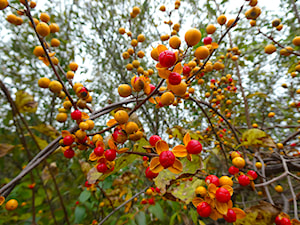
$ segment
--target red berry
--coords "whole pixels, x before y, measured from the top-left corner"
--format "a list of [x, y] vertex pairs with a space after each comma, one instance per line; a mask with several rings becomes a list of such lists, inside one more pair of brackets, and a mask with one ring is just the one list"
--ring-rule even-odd
[[186, 65], [186, 66], [183, 67], [183, 75], [189, 75], [189, 74], [191, 70], [191, 68], [190, 67]]
[[143, 161], [148, 161], [148, 157], [147, 156], [143, 156]]
[[217, 186], [219, 186], [220, 182], [219, 184], [219, 178], [217, 176], [213, 175], [210, 175], [206, 177], [205, 180], [206, 183], [209, 184], [213, 183], [214, 184]]
[[250, 184], [250, 180], [248, 176], [244, 175], [240, 175], [238, 178], [239, 184], [242, 186], [246, 186]]
[[231, 166], [228, 170], [228, 172], [232, 175], [234, 175], [239, 172], [239, 169], [233, 166]]
[[278, 216], [274, 219], [276, 220], [274, 221], [276, 225], [280, 225], [281, 220], [280, 216]]
[[87, 136], [86, 136], [81, 140], [77, 139], [77, 142], [81, 144], [84, 144], [87, 140]]
[[160, 63], [162, 67], [166, 67], [168, 68], [174, 65], [176, 61], [176, 57], [175, 53], [169, 50], [166, 50], [162, 52], [159, 55], [159, 63]]
[[231, 82], [234, 80], [231, 78], [229, 78], [228, 81]]
[[202, 217], [209, 217], [211, 213], [211, 209], [210, 205], [206, 202], [202, 202], [198, 204], [197, 207], [197, 213]]
[[145, 172], [146, 177], [150, 179], [156, 178], [158, 175], [158, 173], [155, 173], [150, 170], [150, 166], [149, 168], [148, 166]]
[[82, 99], [83, 98], [84, 98], [88, 96], [88, 91], [85, 87], [81, 87], [80, 91], [78, 93]]
[[295, 143], [290, 144], [291, 147], [296, 147], [297, 144]]
[[80, 110], [76, 110], [71, 113], [71, 118], [74, 120], [80, 120], [81, 118], [81, 111]]
[[151, 205], [155, 205], [155, 202], [153, 198], [150, 198], [148, 201], [149, 204]]
[[236, 214], [232, 209], [228, 209], [228, 210], [227, 214], [222, 217], [227, 221], [227, 222], [232, 223], [236, 221]]
[[157, 187], [156, 186], [155, 191], [158, 193], [160, 193], [160, 189]]
[[79, 201], [76, 201], [75, 204], [78, 205], [79, 205]]
[[145, 199], [144, 198], [141, 202], [141, 204], [147, 204], [147, 200]]
[[156, 87], [152, 84], [149, 84], [150, 88], [150, 93], [148, 94], [150, 94], [154, 91]]
[[256, 172], [252, 170], [250, 170], [246, 173], [253, 178], [253, 180], [257, 179], [258, 176]]
[[68, 149], [64, 152], [64, 156], [67, 158], [69, 158], [69, 159], [74, 157], [75, 153], [72, 149], [68, 148], [70, 149]]
[[171, 72], [168, 78], [170, 84], [173, 85], [177, 85], [181, 83], [181, 76], [180, 74], [175, 72]]
[[195, 140], [190, 140], [192, 141], [189, 141], [186, 147], [188, 153], [191, 154], [199, 154], [202, 150], [202, 145], [199, 141]]
[[164, 151], [159, 155], [159, 159], [160, 163], [165, 169], [173, 165], [175, 161], [175, 157], [173, 153], [174, 152], [168, 151]]
[[217, 189], [215, 197], [216, 197], [216, 200], [222, 203], [227, 203], [231, 198], [231, 196], [228, 190], [222, 187]]
[[85, 183], [85, 187], [91, 187], [92, 185], [88, 183], [90, 182], [86, 181]]
[[97, 156], [102, 156], [104, 152], [104, 150], [100, 145], [98, 148], [97, 146], [94, 150], [94, 154]]
[[70, 146], [74, 141], [73, 137], [70, 135], [68, 135], [64, 137], [63, 140], [63, 144], [66, 146]]
[[280, 225], [291, 225], [291, 223], [290, 219], [289, 219], [285, 217], [283, 217], [280, 222], [281, 222]]
[[157, 141], [161, 140], [161, 137], [157, 135], [153, 135], [149, 138], [149, 142], [151, 146], [155, 146], [157, 142]]
[[122, 144], [127, 140], [127, 136], [124, 131], [120, 128], [116, 128], [115, 127], [114, 132], [112, 135], [115, 142]]
[[209, 82], [214, 83], [217, 81], [215, 79], [210, 79], [212, 80]]
[[109, 150], [106, 150], [104, 154], [106, 159], [109, 161], [113, 161], [116, 157], [116, 150], [112, 149], [107, 149]]
[[208, 45], [212, 43], [212, 38], [210, 37], [205, 37], [203, 40], [204, 45]]
[[101, 163], [97, 165], [97, 171], [101, 173], [105, 173], [108, 169], [105, 163]]

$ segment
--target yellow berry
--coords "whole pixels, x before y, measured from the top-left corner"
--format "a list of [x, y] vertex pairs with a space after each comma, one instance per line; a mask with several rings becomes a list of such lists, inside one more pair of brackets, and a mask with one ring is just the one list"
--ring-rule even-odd
[[283, 187], [281, 185], [277, 185], [276, 187], [275, 185], [275, 191], [279, 193], [282, 193], [283, 191]]
[[58, 81], [54, 80], [53, 82], [52, 80], [49, 84], [49, 87], [50, 91], [54, 93], [58, 93], [63, 89], [62, 84]]
[[48, 23], [50, 20], [50, 16], [46, 13], [41, 13], [40, 16], [40, 20], [43, 22]]
[[71, 62], [69, 65], [69, 66], [72, 71], [76, 71], [78, 68], [78, 64], [74, 62]]
[[241, 157], [235, 157], [232, 161], [233, 165], [238, 168], [240, 169], [244, 167], [245, 165], [245, 160]]
[[262, 167], [262, 163], [258, 162], [257, 163], [256, 161], [255, 166], [257, 169], [261, 169]]
[[120, 124], [124, 124], [128, 121], [129, 117], [128, 113], [124, 110], [119, 110], [115, 113], [114, 117], [116, 121]]
[[49, 24], [47, 24], [44, 22], [39, 22], [41, 23], [37, 24], [36, 29], [37, 33], [42, 36], [44, 37], [50, 34], [50, 29], [48, 25]]
[[163, 93], [160, 99], [161, 104], [165, 106], [170, 105], [174, 102], [175, 97], [173, 96], [175, 95], [170, 92], [166, 92], [164, 93]]
[[233, 184], [233, 182], [231, 178], [227, 176], [223, 176], [219, 178], [220, 186], [227, 185], [232, 186]]
[[60, 32], [59, 31], [59, 26], [55, 23], [51, 23], [49, 26], [51, 34], [52, 33]]
[[127, 97], [131, 95], [132, 91], [131, 87], [127, 84], [121, 84], [118, 88], [118, 92], [121, 97]]
[[58, 39], [54, 38], [52, 39], [51, 40], [51, 46], [54, 47], [58, 47], [60, 45], [60, 41]]
[[10, 199], [10, 200], [6, 202], [5, 206], [6, 210], [11, 211], [15, 210], [18, 206], [18, 201], [14, 199]]
[[126, 133], [128, 134], [132, 134], [138, 131], [138, 125], [134, 122], [128, 122], [127, 124], [126, 122], [125, 129]]
[[207, 193], [207, 191], [205, 187], [203, 186], [198, 186], [195, 191], [195, 194], [198, 195], [205, 196]]
[[188, 46], [193, 46], [197, 44], [200, 40], [202, 35], [201, 34], [200, 30], [199, 30], [195, 28], [191, 28], [193, 29], [189, 29], [185, 34], [185, 40]]
[[42, 88], [48, 88], [48, 87], [50, 83], [51, 82], [49, 78], [45, 77], [41, 78], [38, 80], [38, 86]]

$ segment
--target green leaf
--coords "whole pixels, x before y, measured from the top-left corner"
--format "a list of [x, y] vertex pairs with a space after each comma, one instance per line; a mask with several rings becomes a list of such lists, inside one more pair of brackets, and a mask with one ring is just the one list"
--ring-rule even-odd
[[177, 198], [185, 202], [185, 204], [189, 204], [195, 196], [195, 190], [197, 187], [205, 184], [203, 180], [197, 179], [193, 179], [192, 181], [188, 180], [184, 182], [181, 182], [179, 186], [175, 186], [171, 191], [172, 194]]
[[30, 128], [34, 129], [43, 134], [54, 139], [58, 137], [60, 135], [58, 131], [53, 127], [50, 125], [44, 124], [40, 124], [36, 126], [30, 126]]
[[150, 212], [155, 215], [155, 217], [161, 221], [165, 220], [164, 219], [164, 215], [163, 210], [160, 204], [158, 203], [157, 202], [154, 206], [150, 206], [149, 208], [149, 212]]
[[245, 146], [245, 145], [249, 146], [253, 146], [257, 147], [261, 146], [262, 147], [273, 147], [275, 148], [276, 146], [274, 142], [270, 136], [263, 131], [259, 129], [254, 128], [248, 130], [243, 133], [242, 138], [243, 142], [238, 146], [235, 148], [239, 148], [241, 146]]
[[87, 201], [90, 197], [91, 196], [91, 192], [87, 190], [85, 190], [82, 192], [81, 193], [79, 197], [79, 201], [83, 203]]
[[135, 216], [135, 217], [137, 224], [142, 225], [146, 225], [147, 224], [146, 221], [146, 217], [145, 212], [141, 211]]
[[177, 213], [175, 213], [171, 216], [169, 225], [174, 225], [175, 223], [175, 221], [177, 217]]
[[76, 224], [81, 223], [86, 216], [86, 211], [85, 207], [81, 206], [77, 206], [75, 209], [75, 213], [74, 211], [75, 217], [74, 224]]

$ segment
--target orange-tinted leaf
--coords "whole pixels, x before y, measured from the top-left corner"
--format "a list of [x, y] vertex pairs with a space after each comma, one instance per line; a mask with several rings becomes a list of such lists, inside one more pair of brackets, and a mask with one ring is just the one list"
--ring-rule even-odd
[[250, 181], [250, 185], [253, 191], [255, 190], [255, 185], [254, 181]]
[[169, 49], [164, 45], [160, 44], [157, 46], [158, 55], [159, 54], [164, 51]]
[[108, 127], [112, 126], [118, 122], [114, 119], [110, 119], [106, 124]]
[[103, 147], [101, 148], [105, 149], [105, 146], [103, 141], [99, 140], [96, 142], [96, 147]]
[[134, 87], [134, 82], [136, 78], [136, 74], [135, 76], [131, 78], [131, 86]]
[[0, 197], [0, 207], [5, 201], [5, 197], [1, 196]]
[[232, 200], [229, 200], [228, 203], [228, 207], [229, 209], [233, 207], [233, 203]]
[[196, 197], [192, 200], [193, 205], [196, 207], [199, 206], [197, 205], [204, 201], [202, 198]]
[[219, 213], [223, 215], [226, 215], [228, 211], [228, 203], [222, 203], [218, 201], [214, 202], [216, 203], [216, 208]]
[[96, 161], [99, 157], [94, 154], [94, 152], [92, 152], [89, 156], [89, 160], [92, 161]]
[[213, 49], [217, 49], [219, 46], [216, 42], [212, 42], [214, 43], [211, 43], [211, 45]]
[[70, 135], [72, 134], [70, 132], [66, 130], [63, 130], [62, 129], [61, 134], [63, 138]]
[[144, 89], [144, 93], [148, 95], [149, 93], [150, 95], [151, 90], [150, 85], [147, 83], [145, 83]]
[[186, 157], [187, 155], [187, 151], [185, 147], [186, 146], [180, 145], [175, 146], [172, 150], [172, 151], [176, 157]]
[[157, 154], [159, 154], [160, 156], [161, 152], [166, 151], [170, 150], [169, 149], [169, 147], [167, 143], [163, 140], [159, 140], [156, 144], [156, 146], [155, 146]]
[[55, 52], [52, 52], [48, 54], [50, 55], [48, 56], [53, 57], [56, 53]]
[[175, 72], [181, 74], [183, 70], [183, 68], [181, 64], [182, 63], [177, 63], [173, 70], [173, 72]]
[[165, 68], [161, 68], [157, 66], [156, 67], [157, 71], [158, 69], [158, 74], [161, 78], [166, 79], [168, 79], [169, 75], [170, 75], [171, 71], [170, 71]]
[[159, 157], [155, 157], [151, 159], [150, 164], [150, 170], [155, 173], [158, 173], [164, 169], [162, 165], [161, 165], [159, 161]]
[[215, 184], [212, 183], [208, 185], [208, 192], [215, 193], [216, 193], [217, 188]]
[[223, 217], [216, 209], [212, 208], [211, 213], [209, 217], [214, 220], [216, 221], [217, 220], [220, 218], [224, 218]]
[[[292, 225], [300, 225], [300, 221], [296, 219], [292, 219], [291, 221]], [[0, 205], [1, 205], [1, 204], [0, 203]]]
[[154, 100], [155, 99], [151, 97], [149, 100], [149, 102], [153, 104], [157, 104], [158, 103]]
[[0, 157], [3, 157], [4, 156], [15, 147], [14, 145], [4, 144], [0, 143]]
[[83, 112], [81, 112], [81, 119], [87, 120], [88, 118], [89, 120], [89, 115], [87, 113]]
[[117, 150], [117, 149], [116, 145], [115, 145], [113, 140], [111, 139], [108, 140], [108, 145], [110, 149], [112, 149]]
[[238, 208], [232, 208], [232, 209], [236, 214], [236, 218], [238, 219], [242, 219], [246, 217], [246, 214], [242, 209]]
[[184, 145], [187, 146], [188, 142], [191, 141], [190, 134], [187, 132], [184, 137], [183, 140]]
[[117, 152], [120, 154], [128, 151], [130, 149], [128, 148], [120, 148], [122, 149], [118, 149]]
[[183, 167], [181, 162], [177, 159], [176, 158], [174, 164], [170, 167], [168, 167], [169, 171], [171, 171], [173, 173], [178, 174], [182, 172]]

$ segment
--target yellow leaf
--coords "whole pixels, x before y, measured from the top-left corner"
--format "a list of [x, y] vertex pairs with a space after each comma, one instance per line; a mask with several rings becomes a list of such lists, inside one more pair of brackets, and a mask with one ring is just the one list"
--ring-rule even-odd
[[5, 197], [1, 196], [0, 197], [0, 207], [5, 201]]
[[[292, 219], [291, 221], [292, 225], [300, 225], [300, 221], [296, 219]], [[0, 204], [1, 206], [1, 202]]]
[[0, 157], [1, 157], [5, 156], [8, 152], [12, 150], [14, 147], [13, 145], [5, 144], [0, 144]]
[[88, 118], [89, 120], [89, 115], [87, 113], [83, 112], [81, 112], [81, 119], [87, 120]]
[[21, 114], [22, 113], [29, 112], [34, 113], [36, 112], [38, 103], [35, 101], [34, 100], [33, 96], [32, 96], [26, 92], [20, 90], [16, 92], [16, 98], [15, 102], [16, 106]]
[[92, 167], [88, 173], [87, 176], [87, 180], [89, 184], [94, 184], [102, 174], [103, 173], [99, 173], [95, 167]]
[[175, 146], [172, 150], [172, 151], [176, 157], [186, 157], [187, 155], [187, 151], [185, 146], [181, 145], [179, 145]]
[[96, 161], [98, 159], [98, 155], [97, 157], [93, 151], [89, 156], [89, 160], [92, 161]]
[[108, 140], [108, 145], [110, 149], [112, 149], [116, 150], [117, 149], [116, 145], [115, 145], [113, 140], [111, 139]]
[[166, 151], [170, 150], [169, 149], [169, 147], [167, 143], [163, 140], [159, 140], [156, 144], [156, 146], [155, 146], [157, 154], [159, 154], [160, 156], [161, 152]]
[[190, 134], [187, 132], [184, 137], [183, 140], [184, 145], [187, 146], [190, 141], [191, 141]]
[[[132, 203], [132, 201], [128, 202], [125, 206], [125, 208], [124, 213], [128, 213], [131, 207]], [[129, 189], [127, 194], [125, 198], [125, 201], [129, 200], [132, 196], [132, 194], [131, 189]]]
[[45, 135], [54, 139], [58, 137], [59, 136], [59, 132], [56, 129], [50, 125], [45, 124], [41, 124], [36, 126], [32, 126], [29, 128], [32, 128]]
[[242, 219], [246, 217], [246, 214], [242, 209], [238, 208], [232, 208], [232, 209], [236, 214], [236, 218], [238, 219]]
[[61, 134], [63, 138], [67, 136], [70, 136], [72, 134], [70, 132], [66, 130], [63, 130], [62, 129]]
[[164, 51], [169, 49], [164, 45], [160, 44], [157, 46], [158, 55], [159, 54]]
[[181, 162], [177, 159], [176, 158], [174, 164], [170, 167], [168, 167], [169, 171], [171, 171], [173, 173], [178, 174], [182, 172], [183, 167]]
[[128, 148], [120, 148], [122, 149], [118, 149], [117, 152], [120, 154], [128, 151], [130, 149]]
[[202, 198], [196, 197], [192, 200], [193, 205], [197, 208], [198, 204], [199, 204], [204, 201]]
[[229, 191], [229, 192], [232, 197], [233, 193], [233, 188], [231, 186], [227, 185], [223, 185], [222, 188], [224, 188]]
[[276, 147], [276, 145], [270, 136], [263, 131], [259, 129], [254, 128], [248, 130], [243, 133], [242, 138], [243, 142], [238, 146], [237, 147], [248, 145], [246, 146], [264, 147]]
[[155, 157], [151, 159], [150, 164], [150, 170], [155, 173], [158, 173], [164, 169], [162, 165], [161, 165], [159, 161], [159, 157]]
[[222, 203], [218, 201], [215, 201], [216, 205], [216, 208], [219, 213], [223, 215], [227, 215], [228, 209], [228, 203]]
[[211, 213], [209, 217], [214, 220], [216, 221], [217, 220], [220, 218], [223, 218], [222, 214], [219, 213], [216, 209], [212, 208]]
[[153, 104], [157, 104], [158, 103], [154, 100], [155, 99], [151, 97], [149, 100], [149, 102]]
[[181, 64], [182, 63], [177, 63], [173, 70], [173, 72], [175, 72], [181, 74], [183, 70], [183, 68]]

